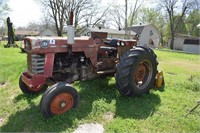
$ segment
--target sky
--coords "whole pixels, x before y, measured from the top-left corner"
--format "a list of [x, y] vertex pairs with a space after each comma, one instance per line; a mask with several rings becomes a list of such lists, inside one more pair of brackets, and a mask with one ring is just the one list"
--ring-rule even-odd
[[36, 0], [9, 0], [8, 2], [9, 8], [10, 6], [11, 12], [7, 15], [10, 17], [11, 21], [14, 25], [15, 27], [26, 26], [31, 22], [40, 22], [40, 18], [41, 19], [43, 15], [41, 11], [40, 6], [34, 1]]
[[[8, 4], [11, 10], [11, 12], [7, 15], [10, 17], [11, 21], [14, 25], [15, 28], [20, 27], [26, 27], [30, 22], [34, 22], [37, 23], [41, 22], [41, 21], [43, 14], [41, 10], [40, 5], [35, 1], [37, 0], [8, 0]], [[124, 1], [122, 0], [114, 0], [116, 3], [124, 5]], [[109, 2], [112, 0], [101, 0], [103, 5], [107, 5], [107, 2]]]
[[[9, 8], [10, 6], [11, 11], [8, 16], [10, 17], [11, 21], [14, 25], [16, 27], [21, 27], [26, 26], [31, 22], [40, 22], [43, 15], [42, 11], [41, 10], [40, 6], [37, 2], [36, 4], [36, 0], [9, 0], [8, 2]], [[102, 2], [105, 6], [109, 0], [102, 0]], [[122, 0], [114, 0], [118, 3], [122, 3]]]

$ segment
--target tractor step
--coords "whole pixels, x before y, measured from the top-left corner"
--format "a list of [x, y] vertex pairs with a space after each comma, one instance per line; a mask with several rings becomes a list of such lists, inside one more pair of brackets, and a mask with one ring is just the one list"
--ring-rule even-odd
[[117, 71], [115, 70], [107, 70], [103, 71], [98, 71], [97, 74], [99, 75], [108, 74], [115, 73]]

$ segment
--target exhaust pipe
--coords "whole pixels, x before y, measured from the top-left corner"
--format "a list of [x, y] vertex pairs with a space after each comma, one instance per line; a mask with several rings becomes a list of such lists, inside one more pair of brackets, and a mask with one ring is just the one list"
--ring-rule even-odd
[[74, 44], [74, 32], [75, 34], [74, 26], [72, 25], [68, 25], [67, 30], [68, 30], [67, 35], [67, 44], [72, 45]]
[[70, 12], [70, 16], [69, 23], [67, 29], [68, 33], [67, 31], [67, 36], [68, 40], [67, 38], [67, 44], [72, 45], [74, 44], [74, 35], [75, 37], [74, 33], [75, 35], [75, 30], [73, 24], [73, 15], [74, 17], [73, 12]]

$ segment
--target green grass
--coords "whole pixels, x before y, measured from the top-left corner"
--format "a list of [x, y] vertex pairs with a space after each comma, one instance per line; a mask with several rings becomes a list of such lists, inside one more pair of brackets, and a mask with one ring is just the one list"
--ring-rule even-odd
[[129, 98], [120, 96], [115, 87], [115, 80], [113, 77], [99, 78], [93, 80], [76, 82], [72, 85], [80, 92], [80, 103], [79, 107], [64, 114], [49, 119], [45, 119], [40, 112], [38, 107], [42, 94], [34, 95], [26, 95], [21, 92], [18, 86], [18, 80], [21, 72], [26, 71], [26, 54], [22, 54], [19, 48], [8, 48], [6, 49], [0, 46], [0, 132], [11, 132], [15, 131], [20, 132], [64, 132], [68, 131], [71, 132], [79, 125], [85, 123], [98, 123], [103, 124], [106, 132], [185, 132], [200, 132], [200, 107], [199, 107], [186, 117], [185, 116], [190, 109], [196, 105], [196, 101], [200, 99], [200, 55], [187, 54], [156, 50], [156, 53], [158, 57], [159, 65], [159, 69], [164, 70], [165, 82], [165, 87], [164, 91], [158, 91], [152, 90], [150, 93], [140, 97]]

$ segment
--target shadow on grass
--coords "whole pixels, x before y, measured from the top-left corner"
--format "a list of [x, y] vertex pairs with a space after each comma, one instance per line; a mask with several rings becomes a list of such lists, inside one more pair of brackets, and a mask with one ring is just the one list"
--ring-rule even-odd
[[14, 131], [19, 132], [57, 132], [66, 131], [75, 128], [80, 120], [87, 119], [86, 117], [92, 112], [93, 106], [93, 102], [101, 99], [105, 99], [106, 103], [110, 103], [115, 101], [115, 108], [114, 117], [128, 118], [137, 119], [145, 119], [150, 116], [153, 115], [156, 110], [159, 106], [160, 100], [159, 96], [152, 93], [139, 97], [129, 98], [120, 96], [116, 90], [114, 82], [108, 77], [104, 78], [100, 78], [88, 81], [74, 83], [74, 87], [79, 88], [80, 98], [80, 104], [77, 109], [73, 109], [62, 115], [58, 115], [53, 117], [49, 119], [45, 119], [40, 112], [38, 105], [33, 104], [31, 100], [39, 96], [38, 95], [34, 96], [30, 96], [23, 94], [16, 97], [15, 101], [20, 102], [20, 100], [26, 99], [31, 106], [27, 108], [9, 116], [7, 123], [1, 127], [1, 131], [6, 132], [10, 132]]
[[30, 94], [32, 95], [22, 93], [20, 94], [16, 97], [14, 98], [13, 102], [16, 103], [23, 100], [26, 101], [28, 101], [26, 102], [30, 105], [34, 105], [33, 100], [33, 99], [37, 98], [40, 94], [41, 93], [35, 94]]
[[159, 108], [160, 103], [160, 99], [158, 95], [154, 94], [147, 94], [141, 97], [131, 98], [120, 97], [116, 99], [116, 108], [115, 117], [129, 118], [138, 119], [145, 119], [153, 115], [155, 111]]

